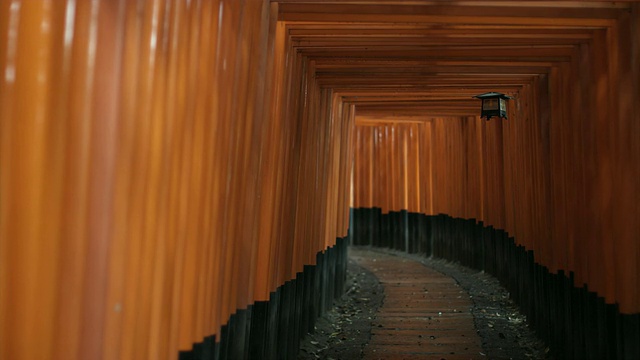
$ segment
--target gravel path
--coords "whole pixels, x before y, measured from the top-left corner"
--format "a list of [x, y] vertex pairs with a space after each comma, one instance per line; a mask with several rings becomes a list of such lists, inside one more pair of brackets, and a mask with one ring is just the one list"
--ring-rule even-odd
[[365, 360], [398, 359], [409, 360], [440, 359], [455, 360], [484, 359], [480, 336], [476, 333], [473, 315], [471, 314], [472, 301], [467, 293], [454, 279], [424, 265], [414, 259], [378, 252], [369, 252], [358, 258], [358, 263], [374, 273], [384, 287], [384, 300], [376, 315], [371, 340], [363, 350]]
[[526, 319], [511, 301], [506, 290], [490, 275], [442, 260], [430, 259], [398, 252], [366, 248], [350, 247], [346, 292], [330, 311], [316, 322], [316, 331], [303, 340], [299, 354], [300, 360], [315, 359], [361, 359], [365, 345], [370, 342], [372, 325], [376, 320], [376, 314], [384, 300], [384, 289], [374, 274], [358, 264], [358, 261], [381, 253], [410, 259], [421, 262], [426, 266], [452, 278], [465, 290], [472, 301], [471, 311], [474, 317], [475, 327], [482, 340], [483, 355], [488, 359], [552, 359], [547, 348], [528, 327]]

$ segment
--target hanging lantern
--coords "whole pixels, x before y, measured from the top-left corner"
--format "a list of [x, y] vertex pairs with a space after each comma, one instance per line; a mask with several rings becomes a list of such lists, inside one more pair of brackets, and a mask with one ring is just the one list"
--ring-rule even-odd
[[486, 117], [487, 122], [491, 117], [507, 118], [507, 100], [511, 99], [513, 98], [502, 93], [492, 92], [487, 93], [481, 94], [473, 97], [483, 100], [482, 101], [481, 119]]

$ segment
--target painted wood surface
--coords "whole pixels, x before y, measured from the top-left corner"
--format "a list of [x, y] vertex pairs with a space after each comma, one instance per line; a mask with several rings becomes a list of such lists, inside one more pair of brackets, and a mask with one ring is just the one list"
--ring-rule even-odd
[[[635, 44], [619, 50], [619, 43], [629, 44], [629, 37], [637, 36], [637, 25], [629, 26], [639, 11], [636, 6], [632, 11], [621, 15], [618, 25], [593, 32], [589, 41], [575, 46], [570, 57], [549, 64], [547, 68], [512, 90], [515, 100], [510, 102], [509, 119], [486, 121], [472, 115], [480, 110], [466, 110], [466, 104], [446, 112], [441, 103], [408, 102], [401, 93], [389, 109], [360, 98], [356, 101], [362, 104], [362, 111], [356, 113], [357, 134], [355, 167], [365, 173], [355, 177], [354, 207], [379, 207], [384, 212], [405, 210], [475, 219], [506, 231], [520, 244], [536, 252], [536, 260], [554, 272], [561, 270], [574, 272], [578, 286], [584, 284], [611, 303], [618, 303], [624, 313], [637, 313], [640, 309], [638, 286], [638, 210], [639, 180], [632, 180], [640, 166], [638, 147], [640, 133], [637, 126], [639, 97], [637, 82], [631, 86], [631, 79], [638, 79], [640, 64], [632, 52], [637, 51]], [[409, 171], [419, 173], [418, 189], [407, 188], [405, 176]], [[407, 155], [398, 149], [421, 148], [416, 162], [407, 163]], [[409, 129], [416, 129], [420, 137], [402, 137]], [[417, 208], [398, 199], [414, 198]], [[510, 66], [518, 66], [518, 61], [514, 59]], [[498, 87], [506, 85], [495, 79]], [[448, 102], [458, 96], [452, 93]]]
[[[349, 205], [474, 218], [509, 232], [551, 270], [575, 271], [576, 279], [627, 313], [640, 313], [640, 181], [640, 7], [636, 1], [472, 1], [466, 2], [357, 0], [353, 1], [179, 0], [6, 0], [0, 1], [0, 359], [168, 359], [217, 332], [234, 311], [269, 298], [269, 293], [292, 278], [349, 229]], [[514, 95], [507, 122], [477, 119], [478, 104], [471, 96], [493, 90]]]
[[170, 0], [130, 1], [15, 1], [1, 1], [0, 92], [0, 359], [172, 359], [207, 336], [216, 334], [232, 313], [256, 301], [269, 299], [269, 293], [316, 260], [316, 254], [347, 234], [350, 167], [348, 142], [353, 124], [341, 120], [354, 117], [349, 106], [343, 107], [330, 90], [322, 90], [313, 83], [313, 66], [290, 49], [284, 25], [277, 23], [278, 5], [259, 0], [178, 1]]

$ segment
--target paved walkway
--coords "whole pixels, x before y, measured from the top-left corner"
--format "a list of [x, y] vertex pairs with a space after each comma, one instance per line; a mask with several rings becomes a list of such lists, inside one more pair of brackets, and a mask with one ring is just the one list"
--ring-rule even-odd
[[452, 279], [413, 260], [373, 251], [351, 249], [351, 256], [362, 266], [374, 273], [383, 285], [385, 294], [383, 305], [379, 310], [373, 324], [371, 342], [364, 348], [364, 359], [443, 359], [450, 360], [473, 359], [487, 359], [482, 352], [480, 337], [476, 333], [473, 316], [470, 311], [472, 304], [468, 294]]

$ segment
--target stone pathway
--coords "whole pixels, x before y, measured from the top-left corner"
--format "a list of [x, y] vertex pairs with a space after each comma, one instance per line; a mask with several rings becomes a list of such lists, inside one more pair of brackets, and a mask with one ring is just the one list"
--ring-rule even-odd
[[364, 350], [364, 359], [444, 359], [448, 360], [471, 359], [488, 359], [482, 352], [481, 340], [476, 331], [471, 311], [472, 303], [467, 292], [458, 285], [455, 280], [425, 266], [419, 262], [405, 258], [367, 250], [354, 250], [351, 255], [359, 264], [375, 274], [383, 285], [385, 295], [383, 304], [376, 315], [373, 325], [371, 340]]

